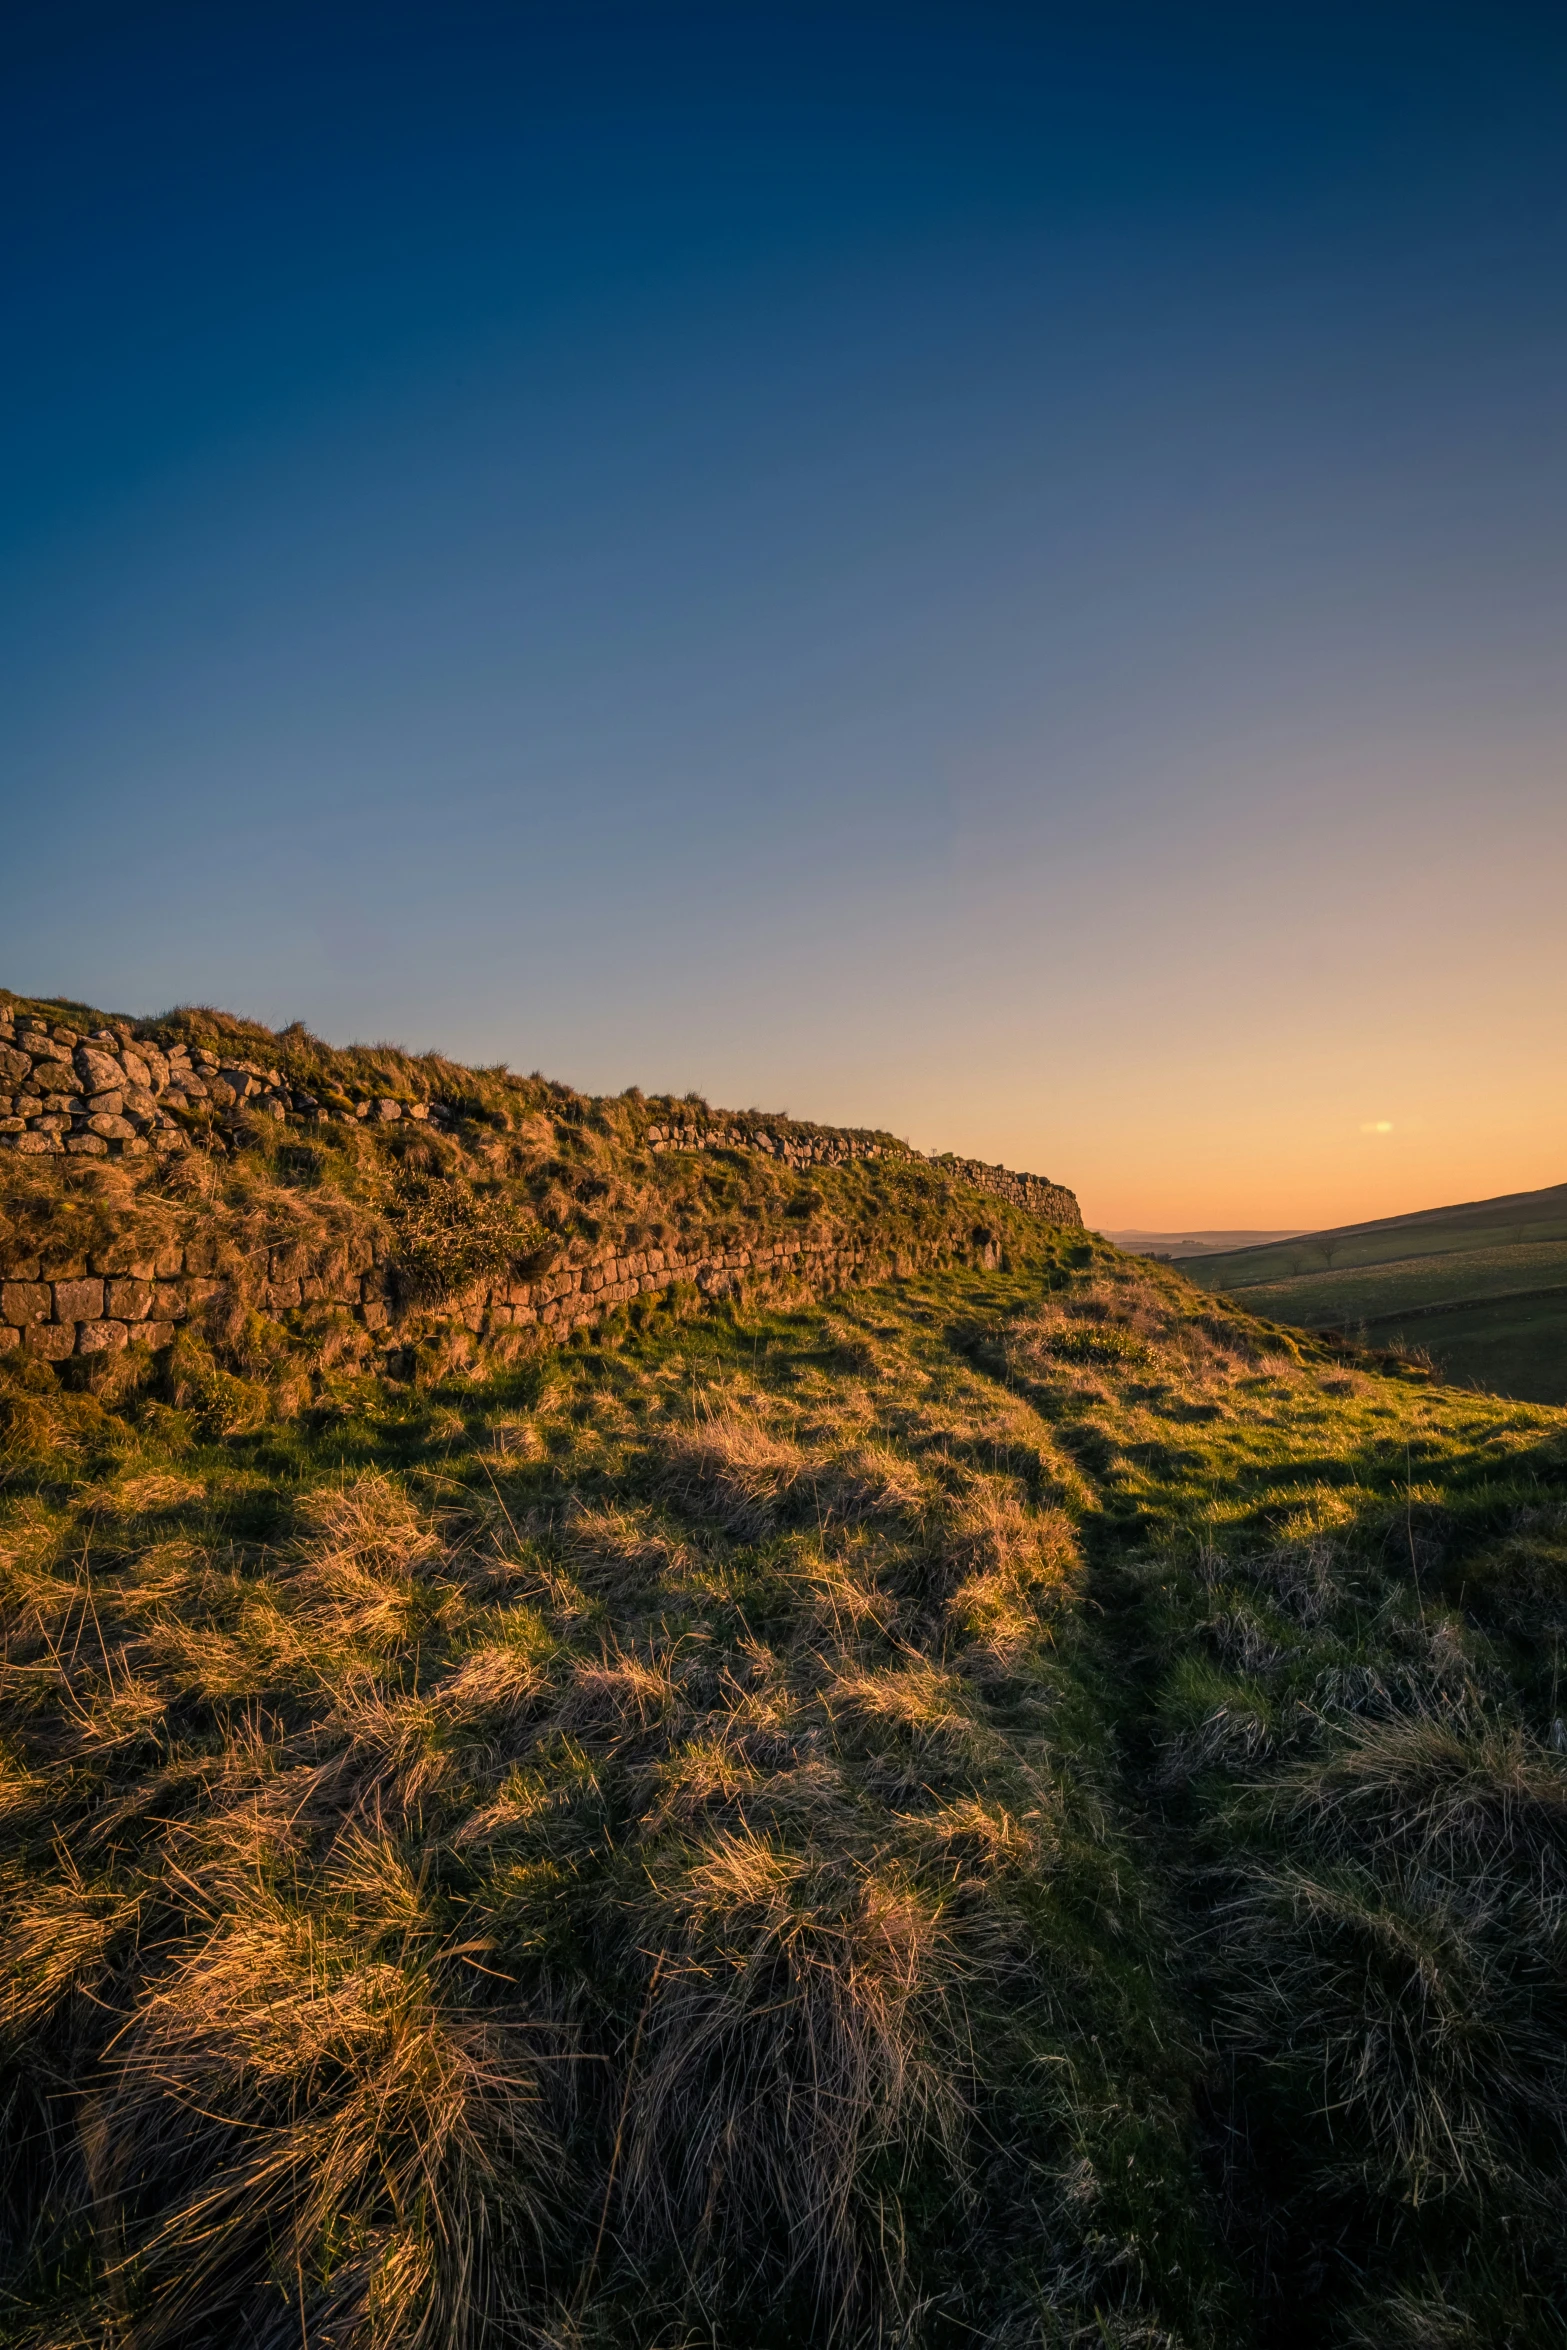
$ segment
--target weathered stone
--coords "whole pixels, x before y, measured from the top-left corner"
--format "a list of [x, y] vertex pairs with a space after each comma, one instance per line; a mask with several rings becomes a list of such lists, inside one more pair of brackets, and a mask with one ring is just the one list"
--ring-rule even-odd
[[26, 1123], [24, 1117], [8, 1115], [0, 1118], [0, 1134], [18, 1134], [25, 1131]]
[[38, 1279], [48, 1283], [81, 1279], [89, 1273], [89, 1266], [85, 1253], [57, 1249], [51, 1250], [40, 1251]]
[[143, 1089], [150, 1089], [152, 1073], [146, 1061], [138, 1052], [127, 1046], [120, 1056], [127, 1075], [133, 1085]]
[[76, 1052], [75, 1065], [85, 1090], [88, 1094], [121, 1090], [127, 1081], [125, 1070], [118, 1059], [101, 1050], [84, 1044]]
[[0, 1082], [9, 1088], [23, 1085], [29, 1077], [31, 1066], [30, 1057], [17, 1051], [8, 1045], [0, 1045]]
[[5, 1145], [19, 1154], [32, 1156], [52, 1153], [60, 1147], [52, 1133], [29, 1131], [4, 1136]]
[[146, 1280], [153, 1279], [156, 1267], [154, 1256], [144, 1247], [123, 1234], [92, 1253], [87, 1269], [98, 1276], [118, 1276]]
[[133, 1085], [125, 1090], [123, 1101], [124, 1112], [134, 1118], [151, 1120], [156, 1117], [158, 1109], [157, 1101], [151, 1092], [145, 1088]]
[[6, 1322], [20, 1325], [49, 1319], [54, 1311], [51, 1285], [37, 1282], [9, 1281], [0, 1285], [0, 1315]]
[[34, 1133], [54, 1136], [62, 1136], [69, 1131], [71, 1121], [68, 1113], [46, 1111], [41, 1115], [34, 1118], [29, 1122]]
[[46, 1360], [63, 1360], [74, 1352], [76, 1341], [75, 1325], [62, 1325], [51, 1323], [36, 1323], [28, 1326], [24, 1333], [24, 1348], [28, 1353]]
[[89, 1133], [67, 1135], [64, 1147], [67, 1152], [75, 1155], [91, 1157], [108, 1155], [109, 1145], [99, 1136]]
[[87, 1131], [101, 1136], [108, 1140], [130, 1141], [136, 1137], [136, 1129], [126, 1118], [115, 1114], [97, 1113], [87, 1119]]
[[150, 1320], [140, 1327], [138, 1334], [142, 1341], [156, 1350], [172, 1344], [177, 1326], [171, 1321]]
[[81, 1323], [77, 1333], [77, 1351], [84, 1355], [123, 1349], [128, 1341], [129, 1333], [124, 1322], [107, 1319]]
[[101, 1280], [90, 1278], [56, 1281], [53, 1286], [55, 1319], [60, 1322], [74, 1322], [96, 1320], [103, 1315], [104, 1286]]
[[90, 1114], [99, 1115], [120, 1116], [123, 1112], [125, 1099], [123, 1089], [111, 1088], [90, 1095], [86, 1101]]
[[370, 1116], [381, 1123], [400, 1119], [402, 1114], [401, 1104], [389, 1098], [378, 1098], [370, 1106]]
[[154, 1296], [153, 1286], [149, 1281], [133, 1278], [119, 1278], [108, 1281], [105, 1294], [105, 1314], [124, 1322], [140, 1322], [149, 1316]]
[[0, 1353], [5, 1353], [20, 1346], [22, 1339], [21, 1330], [0, 1323]]

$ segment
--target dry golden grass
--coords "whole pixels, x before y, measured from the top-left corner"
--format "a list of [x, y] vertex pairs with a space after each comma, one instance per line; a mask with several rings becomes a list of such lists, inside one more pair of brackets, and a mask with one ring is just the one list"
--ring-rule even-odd
[[1552, 1666], [1567, 1590], [1557, 1422], [1291, 1351], [1163, 1271], [1053, 1243], [1012, 1275], [945, 1275], [796, 1316], [695, 1321], [511, 1370], [474, 1359], [438, 1387], [329, 1370], [291, 1416], [262, 1376], [257, 1424], [134, 1387], [115, 1399], [6, 1371], [0, 1727], [9, 2280], [0, 2336], [20, 2345], [528, 2346], [1135, 2344], [1238, 2350], [1293, 2300], [1326, 2339], [1428, 2339], [1432, 2274], [1476, 2341], [1543, 2342], [1564, 2217], [1561, 1956], [1567, 1822]]

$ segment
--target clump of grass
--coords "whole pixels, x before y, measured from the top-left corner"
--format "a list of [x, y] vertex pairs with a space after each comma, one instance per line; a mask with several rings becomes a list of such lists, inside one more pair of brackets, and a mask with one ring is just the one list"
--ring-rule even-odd
[[403, 1165], [393, 1177], [391, 1218], [395, 1235], [397, 1271], [406, 1295], [415, 1302], [431, 1305], [498, 1278], [536, 1249], [545, 1237], [543, 1226], [513, 1197], [505, 1193], [480, 1193], [464, 1174]]

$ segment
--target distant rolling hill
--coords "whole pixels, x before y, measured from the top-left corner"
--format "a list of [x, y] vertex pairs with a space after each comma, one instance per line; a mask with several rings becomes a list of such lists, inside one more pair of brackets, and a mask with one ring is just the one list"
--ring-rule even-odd
[[1198, 1247], [1175, 1258], [1194, 1279], [1269, 1318], [1315, 1329], [1339, 1328], [1376, 1344], [1420, 1347], [1446, 1377], [1533, 1402], [1567, 1402], [1567, 1183], [1545, 1188], [1215, 1252]]
[[1193, 1255], [1253, 1249], [1296, 1237], [1297, 1227], [1270, 1229], [1185, 1230], [1176, 1232], [1156, 1232], [1133, 1228], [1105, 1232], [1104, 1237], [1131, 1254], [1182, 1260]]

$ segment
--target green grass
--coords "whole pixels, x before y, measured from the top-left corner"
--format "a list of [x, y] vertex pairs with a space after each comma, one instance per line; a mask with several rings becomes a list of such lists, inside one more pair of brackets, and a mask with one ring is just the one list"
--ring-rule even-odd
[[1567, 2279], [1567, 2017], [1559, 1929], [1567, 1878], [1560, 1646], [1567, 1623], [1567, 1423], [1560, 1414], [1356, 1366], [1100, 1244], [1045, 1234], [1005, 1272], [933, 1274], [799, 1313], [661, 1319], [550, 1355], [403, 1380], [293, 1352], [248, 1374], [261, 1412], [226, 1436], [224, 1391], [169, 1364], [122, 1365], [96, 1392], [6, 1370], [3, 1509], [8, 2282], [3, 2337], [17, 2344], [616, 2344], [1140, 2344], [1559, 2342]]
[[1325, 1271], [1339, 1273], [1432, 1255], [1481, 1253], [1567, 1239], [1567, 1184], [1534, 1191], [1304, 1235], [1263, 1247], [1234, 1250], [1181, 1261], [1208, 1288], [1227, 1290], [1283, 1281]]
[[1522, 1399], [1567, 1403], [1567, 1189], [1555, 1189], [1309, 1236], [1263, 1248], [1183, 1260], [1183, 1271], [1261, 1316], [1309, 1328], [1350, 1330], [1375, 1346], [1408, 1346], [1425, 1352], [1445, 1377]]
[[1338, 1272], [1307, 1274], [1283, 1281], [1224, 1285], [1224, 1292], [1266, 1318], [1313, 1326], [1334, 1326], [1387, 1319], [1427, 1306], [1553, 1287], [1567, 1290], [1567, 1240], [1520, 1244], [1510, 1247], [1422, 1254]]

